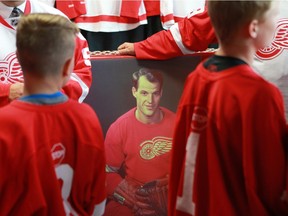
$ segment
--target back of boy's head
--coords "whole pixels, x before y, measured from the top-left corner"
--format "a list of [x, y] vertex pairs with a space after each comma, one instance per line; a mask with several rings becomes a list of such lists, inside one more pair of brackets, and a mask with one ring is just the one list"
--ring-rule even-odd
[[36, 76], [44, 76], [58, 74], [64, 64], [68, 59], [72, 58], [74, 54], [76, 35], [79, 31], [78, 27], [68, 19], [62, 16], [43, 13], [32, 13], [21, 18], [17, 26], [16, 41], [16, 45], [18, 54], [18, 58], [24, 74], [27, 72]]
[[254, 19], [261, 20], [264, 14], [271, 6], [272, 0], [265, 1], [263, 0], [245, 0], [247, 1], [241, 0], [236, 1], [230, 0], [208, 0], [208, 11], [211, 21], [219, 40], [223, 43], [229, 42], [232, 38], [230, 37], [242, 26], [250, 22]]

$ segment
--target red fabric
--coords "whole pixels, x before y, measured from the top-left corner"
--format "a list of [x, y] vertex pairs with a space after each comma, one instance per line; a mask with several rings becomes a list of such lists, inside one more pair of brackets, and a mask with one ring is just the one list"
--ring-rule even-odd
[[158, 15], [159, 17], [160, 13], [160, 0], [144, 0], [144, 3], [147, 17], [148, 16], [154, 16]]
[[160, 60], [167, 59], [179, 56], [184, 55], [178, 47], [177, 43], [182, 43], [188, 49], [192, 51], [202, 51], [206, 49], [209, 44], [216, 42], [216, 38], [210, 19], [206, 9], [203, 13], [199, 13], [191, 17], [187, 17], [183, 20], [177, 23], [178, 27], [176, 29], [181, 36], [181, 41], [176, 41], [173, 37], [170, 30], [165, 31], [165, 30], [159, 32], [155, 34], [143, 41], [134, 44], [136, 56], [139, 59], [151, 59]]
[[146, 59], [159, 60], [163, 60], [183, 55], [174, 40], [172, 36], [170, 31], [167, 31], [163, 30], [155, 34], [143, 41], [134, 43], [134, 47], [137, 59]]
[[184, 89], [178, 108], [176, 120], [176, 125], [173, 138], [172, 158], [169, 187], [169, 215], [180, 216], [192, 215], [193, 201], [194, 205], [194, 216], [206, 216], [287, 215], [280, 199], [284, 191], [286, 182], [285, 178], [285, 148], [287, 143], [282, 142], [287, 135], [283, 101], [282, 97], [278, 89], [253, 72], [249, 66], [245, 65], [236, 66], [220, 72], [208, 72], [201, 63], [187, 78]]
[[111, 22], [121, 23], [132, 24], [137, 23], [137, 22], [146, 20], [146, 14], [142, 14], [144, 15], [139, 16], [136, 18], [127, 17], [123, 17], [112, 15], [106, 15], [88, 16], [84, 16], [78, 17], [74, 20], [78, 23], [92, 23], [104, 21]]
[[56, 0], [55, 7], [63, 12], [68, 18], [73, 19], [81, 15], [86, 14], [86, 10], [85, 1], [77, 0], [64, 0], [66, 1], [60, 0]]
[[[75, 60], [74, 61], [74, 67], [73, 71], [81, 80], [88, 88], [90, 88], [92, 83], [92, 76], [91, 67], [90, 56], [87, 42], [83, 37], [83, 36], [78, 35], [78, 37], [76, 37], [76, 44], [74, 56]], [[76, 100], [80, 99], [78, 98], [83, 94], [82, 89], [79, 83], [71, 79], [70, 79], [66, 85], [63, 88], [64, 93], [70, 98]]]
[[5, 84], [0, 82], [0, 107], [7, 105], [9, 102], [9, 101], [8, 94], [9, 96], [10, 88], [11, 84]]
[[[163, 178], [167, 175], [169, 167], [170, 153], [172, 141], [172, 135], [175, 117], [175, 114], [168, 110], [162, 107], [164, 114], [164, 118], [160, 123], [154, 124], [144, 124], [138, 121], [135, 117], [135, 108], [132, 109], [115, 121], [110, 127], [107, 132], [105, 140], [105, 146], [107, 162], [108, 166], [117, 168], [119, 169], [124, 163], [125, 165], [126, 178], [127, 177], [139, 183], [139, 185], [157, 179]], [[155, 148], [160, 142], [163, 144], [161, 148]], [[106, 185], [110, 186], [109, 179]]]
[[179, 29], [183, 43], [187, 49], [195, 51], [201, 51], [205, 50], [208, 46], [209, 44], [217, 42], [217, 39], [212, 25], [208, 13], [207, 8], [205, 8], [204, 12], [200, 13], [198, 13], [195, 15], [190, 17], [186, 17], [183, 21], [178, 23]]
[[134, 216], [135, 214], [126, 206], [122, 205], [119, 203], [115, 201], [111, 200], [112, 201], [109, 201], [105, 209], [105, 212], [103, 216]]
[[122, 0], [121, 10], [120, 12], [120, 16], [134, 18], [138, 18], [139, 10], [141, 4], [141, 0], [132, 0], [134, 1], [126, 0]]
[[[14, 101], [0, 110], [0, 116], [1, 121], [0, 128], [0, 177], [0, 188], [1, 194], [0, 199], [1, 215], [65, 215], [63, 206], [64, 196], [68, 196], [66, 200], [79, 215], [91, 215], [95, 206], [99, 204], [105, 200], [106, 196], [105, 155], [104, 153], [103, 134], [98, 119], [93, 110], [87, 105], [70, 100], [62, 104], [41, 106], [18, 101]], [[69, 186], [69, 181], [73, 182]], [[58, 173], [56, 178], [55, 172]]]
[[112, 196], [113, 193], [115, 189], [123, 179], [118, 173], [114, 173], [108, 172], [107, 175], [107, 181], [109, 185], [109, 187], [107, 189], [107, 193], [108, 195]]

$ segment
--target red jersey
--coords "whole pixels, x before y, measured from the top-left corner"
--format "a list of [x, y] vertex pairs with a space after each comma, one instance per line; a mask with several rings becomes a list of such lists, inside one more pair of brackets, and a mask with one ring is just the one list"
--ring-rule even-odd
[[186, 54], [191, 54], [196, 52], [194, 51], [202, 51], [206, 49], [208, 45], [217, 41], [210, 19], [206, 9], [201, 8], [194, 11], [188, 16], [183, 20], [177, 23], [170, 27], [169, 31], [161, 31], [155, 34], [143, 41], [135, 43], [134, 44], [135, 51], [137, 59], [153, 59], [158, 60], [167, 59]]
[[[117, 119], [110, 127], [107, 132], [105, 142], [105, 146], [107, 162], [107, 166], [108, 166], [117, 172], [123, 164], [125, 167], [126, 176], [130, 179], [132, 179], [140, 185], [153, 180], [163, 178], [167, 176], [169, 168], [170, 152], [172, 145], [172, 137], [175, 118], [175, 114], [167, 109], [162, 107], [161, 108], [164, 114], [164, 118], [160, 123], [154, 124], [146, 124], [142, 123], [136, 119], [135, 114], [136, 107]], [[122, 179], [119, 174], [115, 173], [108, 173], [107, 177], [108, 193], [112, 193], [117, 185], [119, 184]]]
[[37, 105], [15, 100], [0, 110], [0, 116], [0, 194], [1, 215], [55, 215], [59, 216], [64, 215], [102, 215], [104, 211], [106, 196], [105, 156], [102, 131], [97, 117], [90, 106], [70, 100], [64, 103], [53, 105]]
[[73, 19], [81, 15], [86, 14], [86, 8], [85, 1], [83, 0], [67, 0], [63, 1], [59, 0], [56, 0], [55, 3], [55, 7], [64, 13], [69, 19]]
[[189, 215], [198, 216], [251, 216], [288, 215], [283, 209], [281, 198], [285, 189], [285, 162], [284, 137], [286, 133], [286, 127], [282, 97], [278, 89], [255, 73], [248, 65], [244, 64], [228, 68], [220, 72], [212, 72], [205, 69], [201, 63], [187, 78], [176, 116], [176, 124], [173, 139], [173, 144], [169, 191], [169, 215], [185, 216]]
[[144, 0], [144, 3], [147, 17], [148, 16], [155, 16], [160, 15], [160, 0]]

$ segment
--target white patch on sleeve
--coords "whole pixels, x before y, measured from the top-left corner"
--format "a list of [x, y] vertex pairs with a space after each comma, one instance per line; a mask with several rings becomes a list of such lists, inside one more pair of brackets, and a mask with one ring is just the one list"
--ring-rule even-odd
[[175, 24], [169, 29], [177, 45], [183, 54], [192, 54], [196, 52], [191, 50], [190, 50], [185, 47], [182, 41], [181, 35], [179, 29], [178, 23]]
[[95, 206], [94, 210], [92, 215], [95, 216], [100, 216], [104, 214], [106, 202], [106, 199], [100, 203], [96, 205]]
[[81, 80], [77, 74], [73, 73], [72, 72], [70, 79], [78, 83], [80, 86], [82, 90], [82, 93], [78, 100], [79, 103], [82, 103], [83, 101], [87, 96], [89, 92], [89, 89], [87, 85]]

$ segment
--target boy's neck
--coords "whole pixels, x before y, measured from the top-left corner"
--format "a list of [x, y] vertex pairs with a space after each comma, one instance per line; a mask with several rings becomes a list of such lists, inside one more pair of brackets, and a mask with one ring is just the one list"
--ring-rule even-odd
[[215, 54], [221, 56], [225, 56], [234, 57], [240, 59], [250, 65], [252, 64], [254, 58], [255, 52], [252, 47], [251, 45], [246, 45], [242, 42], [241, 46], [239, 45], [238, 45], [237, 41], [235, 41], [228, 45], [227, 44], [223, 45], [220, 44], [218, 49]]
[[52, 79], [46, 78], [36, 79], [38, 78], [25, 77], [24, 86], [24, 91], [23, 95], [42, 94], [52, 94], [61, 90], [62, 86], [62, 83], [58, 80], [60, 79]]

